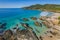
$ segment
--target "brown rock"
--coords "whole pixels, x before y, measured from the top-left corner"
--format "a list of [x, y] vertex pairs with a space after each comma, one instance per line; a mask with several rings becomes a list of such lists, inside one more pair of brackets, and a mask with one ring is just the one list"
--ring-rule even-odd
[[33, 23], [37, 26], [40, 26], [40, 23], [38, 22]]
[[23, 18], [24, 21], [30, 21], [26, 18]]
[[37, 18], [35, 17], [31, 17], [32, 20], [37, 20]]
[[7, 30], [7, 32], [6, 30], [3, 36], [5, 40], [9, 40], [13, 34], [11, 30]]
[[10, 38], [10, 40], [17, 40], [16, 36], [13, 36], [13, 34]]
[[0, 40], [6, 40], [1, 36], [0, 36]]
[[[29, 40], [29, 38], [32, 38], [32, 40], [34, 39], [31, 33], [29, 32], [31, 31], [25, 30], [21, 30], [19, 31], [18, 29], [17, 34], [17, 36], [19, 40], [20, 40], [24, 39], [25, 40], [25, 39]], [[20, 38], [21, 39], [19, 39], [19, 38]]]
[[49, 22], [44, 21], [42, 22], [47, 28], [51, 28], [50, 27], [48, 23]]
[[5, 28], [5, 27], [7, 24], [8, 23], [4, 23], [0, 25], [0, 28]]
[[46, 20], [47, 17], [43, 16], [38, 19], [42, 20]]

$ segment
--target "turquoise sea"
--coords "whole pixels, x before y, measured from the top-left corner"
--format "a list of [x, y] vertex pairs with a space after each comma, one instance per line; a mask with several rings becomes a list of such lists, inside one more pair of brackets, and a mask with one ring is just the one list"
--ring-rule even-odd
[[[28, 23], [31, 28], [33, 28], [33, 30], [36, 34], [38, 36], [42, 34], [44, 34], [44, 33], [47, 29], [45, 25], [43, 23], [41, 28], [39, 25], [39, 27], [34, 25], [34, 22], [37, 21], [41, 23], [43, 21], [39, 20], [35, 20], [35, 21], [29, 18], [32, 17], [40, 18], [40, 16], [45, 15], [49, 15], [48, 14], [50, 15], [50, 12], [45, 12], [38, 10], [29, 10], [18, 8], [0, 8], [0, 22], [3, 23], [7, 23], [6, 27], [7, 28], [3, 30], [8, 30], [13, 28], [17, 26], [15, 25], [18, 24], [18, 25], [21, 30], [26, 28], [22, 27], [24, 26], [21, 26], [20, 22], [27, 23]], [[28, 18], [30, 20], [26, 22], [21, 19], [23, 18]], [[45, 13], [46, 13], [47, 14], [45, 14]], [[37, 32], [38, 31], [40, 32]]]

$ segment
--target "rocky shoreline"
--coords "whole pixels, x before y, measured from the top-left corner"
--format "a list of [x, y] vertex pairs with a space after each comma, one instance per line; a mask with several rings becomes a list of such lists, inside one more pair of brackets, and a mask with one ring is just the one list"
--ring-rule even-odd
[[[12, 28], [13, 30], [11, 30], [9, 29], [9, 30], [4, 31], [6, 27], [7, 23], [0, 23], [0, 29], [3, 29], [4, 28], [4, 30], [2, 30], [2, 32], [0, 31], [1, 35], [0, 35], [0, 40], [58, 40], [59, 39], [60, 40], [60, 30], [59, 29], [60, 28], [55, 22], [54, 20], [56, 20], [56, 19], [54, 15], [56, 15], [56, 14], [53, 15], [51, 17], [43, 16], [39, 18], [36, 18], [36, 17], [31, 17], [32, 20], [36, 20], [39, 19], [39, 20], [42, 20], [42, 22], [40, 23], [40, 22], [36, 21], [34, 23], [34, 25], [42, 28], [43, 26], [42, 26], [42, 23], [48, 28], [46, 32], [45, 31], [43, 35], [41, 35], [38, 38], [35, 32], [33, 31], [33, 28], [30, 27], [28, 23], [20, 23], [24, 28], [26, 28], [26, 29], [22, 30], [19, 29], [18, 24], [16, 26], [15, 28]], [[26, 21], [29, 21], [29, 19], [25, 18], [21, 19], [26, 22]], [[52, 20], [53, 18], [54, 20]], [[39, 31], [37, 30], [39, 32]], [[57, 15], [58, 16], [58, 15]], [[54, 17], [53, 17], [54, 16]], [[57, 26], [58, 26], [58, 27]], [[3, 33], [3, 34], [2, 34]], [[55, 38], [55, 39], [54, 39]]]

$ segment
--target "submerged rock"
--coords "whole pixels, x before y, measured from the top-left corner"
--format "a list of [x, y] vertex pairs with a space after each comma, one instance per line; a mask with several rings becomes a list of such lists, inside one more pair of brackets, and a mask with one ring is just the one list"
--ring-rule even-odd
[[34, 24], [37, 26], [41, 26], [42, 28], [42, 24], [36, 21]]
[[18, 24], [15, 25], [17, 26], [12, 29], [18, 29], [18, 27], [19, 29]]
[[51, 26], [49, 26], [48, 22], [44, 21], [42, 22], [47, 28], [51, 28]]
[[29, 27], [29, 24], [27, 23], [22, 23], [20, 24], [26, 28]]
[[4, 31], [4, 29], [0, 29], [0, 35], [3, 35]]
[[[23, 25], [26, 29], [27, 30], [28, 30], [30, 35], [32, 35], [33, 40], [38, 40], [38, 38], [35, 33], [34, 31], [33, 33], [33, 29], [28, 25], [30, 24], [24, 23]], [[26, 33], [27, 33], [27, 32], [26, 31]]]
[[35, 30], [39, 33], [41, 32], [36, 29]]
[[0, 28], [6, 28], [7, 23], [4, 23], [0, 25]]
[[32, 20], [37, 20], [37, 18], [35, 17], [31, 17]]
[[27, 29], [29, 29], [33, 30], [34, 29], [30, 27], [28, 23], [21, 23], [21, 25]]
[[0, 24], [2, 24], [1, 21]]
[[30, 21], [26, 18], [23, 18], [23, 21]]
[[31, 29], [33, 32], [33, 28], [30, 27], [28, 23], [22, 23], [21, 25], [25, 27], [27, 29]]

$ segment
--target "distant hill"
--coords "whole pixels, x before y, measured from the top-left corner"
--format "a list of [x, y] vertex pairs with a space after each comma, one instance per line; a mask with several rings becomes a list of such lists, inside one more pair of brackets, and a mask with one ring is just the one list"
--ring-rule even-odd
[[47, 4], [43, 5], [39, 4], [35, 4], [37, 5], [32, 5], [28, 7], [24, 7], [24, 9], [28, 9], [37, 10], [42, 10], [47, 11], [58, 12], [60, 13], [60, 5], [52, 4]]

